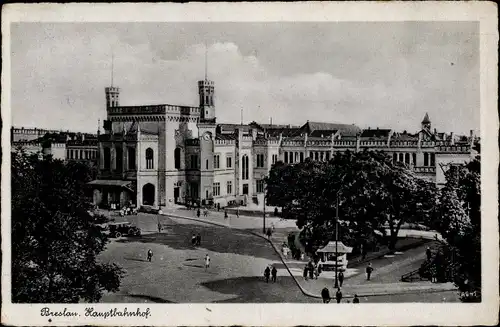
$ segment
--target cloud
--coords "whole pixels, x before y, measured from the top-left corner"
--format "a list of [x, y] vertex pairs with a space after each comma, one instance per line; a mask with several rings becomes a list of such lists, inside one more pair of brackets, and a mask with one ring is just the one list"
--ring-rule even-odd
[[[446, 44], [427, 40], [432, 34], [425, 34], [421, 44], [410, 46], [404, 36], [405, 45], [384, 43], [379, 34], [372, 41], [368, 35], [365, 41], [337, 38], [333, 52], [315, 38], [312, 45], [305, 36], [300, 39], [304, 42], [279, 50], [276, 44], [265, 45], [265, 40], [259, 40], [260, 51], [252, 51], [248, 40], [241, 36], [218, 42], [209, 42], [208, 51], [201, 40], [195, 41], [196, 33], [187, 34], [181, 46], [163, 35], [168, 32], [166, 28], [143, 30], [139, 27], [120, 29], [105, 25], [91, 28], [84, 24], [67, 24], [62, 26], [50, 25], [13, 28], [13, 36], [17, 31], [20, 41], [12, 43], [12, 104], [14, 124], [40, 127], [95, 131], [97, 127], [97, 120], [105, 118], [104, 88], [111, 83], [111, 52], [115, 52], [114, 69], [114, 85], [121, 87], [121, 105], [161, 104], [160, 103], [198, 106], [197, 81], [205, 77], [205, 53], [207, 53], [208, 77], [216, 83], [216, 111], [219, 122], [239, 122], [242, 108], [246, 123], [252, 120], [267, 122], [271, 116], [275, 123], [301, 124], [308, 120], [350, 123], [366, 126], [413, 130], [417, 129], [424, 114], [428, 110], [434, 123], [446, 130], [460, 130], [471, 121], [471, 108], [467, 107], [477, 97], [478, 73], [477, 60], [471, 59], [469, 50], [455, 51], [454, 43]], [[282, 38], [277, 42], [281, 48], [287, 47]], [[405, 34], [397, 29], [394, 34]], [[249, 31], [242, 29], [243, 35]]]

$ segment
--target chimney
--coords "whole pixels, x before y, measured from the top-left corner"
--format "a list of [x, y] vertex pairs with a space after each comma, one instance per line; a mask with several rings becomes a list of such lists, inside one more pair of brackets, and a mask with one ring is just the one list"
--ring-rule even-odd
[[453, 145], [454, 145], [454, 134], [452, 131], [450, 134], [450, 144]]

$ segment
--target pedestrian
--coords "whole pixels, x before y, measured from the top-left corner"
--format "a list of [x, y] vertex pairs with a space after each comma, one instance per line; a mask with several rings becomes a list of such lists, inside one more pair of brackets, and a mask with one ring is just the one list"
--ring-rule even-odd
[[279, 208], [275, 207], [274, 212], [274, 216], [277, 217], [278, 217], [279, 214], [278, 209]]
[[269, 228], [267, 229], [267, 233], [266, 233], [269, 240], [271, 238], [272, 234], [271, 228]]
[[359, 298], [358, 299], [357, 294], [355, 294], [353, 300], [353, 302], [351, 303], [355, 304], [360, 303]]
[[160, 233], [162, 229], [162, 227], [159, 221], [158, 224], [158, 232]]
[[317, 279], [318, 279], [319, 273], [318, 269], [318, 265], [316, 263], [314, 266], [314, 278]]
[[275, 230], [275, 224], [273, 223], [271, 223], [271, 227], [273, 234]]
[[270, 270], [269, 266], [267, 266], [264, 272], [264, 276], [267, 284], [269, 281], [270, 274]]
[[310, 265], [312, 266], [309, 266], [308, 271], [309, 269], [309, 277], [310, 279], [314, 279], [314, 266]]
[[318, 275], [321, 275], [323, 268], [321, 264], [319, 264], [318, 267]]
[[198, 208], [197, 210], [197, 214], [196, 212], [198, 219], [200, 216], [200, 208]]
[[432, 251], [431, 253], [430, 247], [427, 247], [426, 252], [427, 261], [430, 261], [432, 256]]
[[275, 282], [277, 281], [277, 270], [275, 266], [273, 266], [273, 268], [271, 272], [272, 277], [272, 281]]
[[206, 254], [205, 259], [205, 271], [209, 268], [210, 264], [210, 258], [208, 254]]
[[338, 275], [339, 286], [342, 287], [344, 279], [344, 275], [342, 271], [340, 271]]
[[217, 211], [220, 211], [220, 203], [217, 203]]
[[204, 217], [207, 217], [208, 215], [208, 210], [206, 207], [204, 210]]
[[308, 267], [306, 264], [303, 271], [303, 276], [306, 281], [308, 280]]
[[197, 244], [197, 237], [195, 233], [194, 232], [191, 239], [192, 245], [196, 246]]
[[340, 303], [342, 299], [342, 293], [340, 288], [339, 287], [336, 293], [336, 297], [337, 303]]
[[147, 259], [150, 263], [152, 260], [153, 253], [151, 249], [149, 249], [147, 253]]
[[201, 235], [199, 232], [196, 237], [196, 245], [199, 246], [201, 245]]
[[370, 262], [366, 268], [366, 273], [367, 279], [369, 282], [372, 273], [374, 269], [373, 268], [371, 263]]
[[323, 301], [323, 303], [329, 303], [331, 299], [330, 296], [329, 291], [327, 287], [326, 287], [322, 289], [321, 294]]
[[239, 218], [239, 209], [236, 209], [236, 217]]
[[228, 214], [226, 209], [224, 212], [224, 219], [228, 219]]

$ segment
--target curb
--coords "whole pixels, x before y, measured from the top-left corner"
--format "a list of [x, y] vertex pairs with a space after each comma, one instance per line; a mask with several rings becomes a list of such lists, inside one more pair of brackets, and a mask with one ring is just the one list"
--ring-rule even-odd
[[[289, 268], [277, 247], [271, 240], [264, 236], [259, 233], [245, 229], [241, 228], [231, 227], [220, 223], [209, 221], [204, 220], [199, 218], [180, 216], [181, 215], [163, 213], [162, 215], [175, 218], [189, 220], [204, 223], [215, 226], [229, 228], [233, 228], [261, 238], [265, 240], [270, 243], [273, 248], [286, 268], [289, 274], [295, 282], [303, 294], [306, 296], [319, 299], [323, 299], [320, 295], [316, 295], [304, 289], [296, 277], [291, 272]], [[389, 296], [394, 295], [408, 294], [429, 293], [434, 293], [446, 291], [454, 291], [454, 289], [440, 289], [432, 289], [414, 290], [404, 290], [400, 292], [382, 293], [362, 293], [356, 294], [360, 297]], [[343, 298], [353, 298], [353, 295], [344, 295]]]

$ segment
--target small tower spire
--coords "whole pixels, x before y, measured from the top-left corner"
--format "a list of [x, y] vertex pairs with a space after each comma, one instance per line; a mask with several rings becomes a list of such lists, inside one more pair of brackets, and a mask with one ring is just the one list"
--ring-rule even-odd
[[206, 42], [205, 43], [205, 81], [209, 80], [208, 79], [208, 48]]
[[111, 59], [111, 87], [113, 87], [114, 77], [114, 52], [112, 48]]
[[243, 125], [243, 107], [241, 107], [240, 118], [240, 124]]
[[100, 132], [100, 119], [98, 119], [98, 126], [97, 133], [99, 136]]

